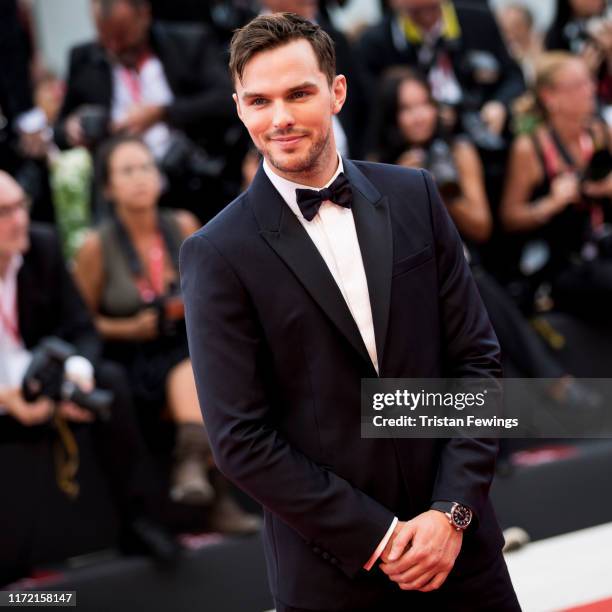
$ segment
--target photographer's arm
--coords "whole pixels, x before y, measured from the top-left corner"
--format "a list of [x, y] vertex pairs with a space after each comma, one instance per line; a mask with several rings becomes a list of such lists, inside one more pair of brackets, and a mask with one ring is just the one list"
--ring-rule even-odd
[[475, 147], [466, 140], [460, 140], [453, 148], [453, 156], [458, 172], [462, 195], [451, 202], [445, 202], [449, 213], [462, 236], [477, 243], [485, 242], [490, 237], [492, 229], [492, 219], [485, 188], [483, 167]]
[[563, 174], [557, 177], [552, 181], [550, 193], [536, 201], [530, 203], [529, 199], [535, 187], [543, 179], [543, 170], [530, 137], [526, 136], [519, 136], [512, 145], [502, 200], [500, 208], [500, 216], [506, 231], [527, 231], [535, 229], [544, 225], [572, 202], [579, 200], [578, 180], [574, 174]]

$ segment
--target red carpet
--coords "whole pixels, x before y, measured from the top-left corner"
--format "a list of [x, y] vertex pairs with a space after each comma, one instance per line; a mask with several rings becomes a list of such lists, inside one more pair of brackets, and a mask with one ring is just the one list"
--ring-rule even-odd
[[563, 611], [566, 612], [612, 612], [612, 598], [607, 598], [609, 599], [602, 600], [588, 604], [570, 608]]

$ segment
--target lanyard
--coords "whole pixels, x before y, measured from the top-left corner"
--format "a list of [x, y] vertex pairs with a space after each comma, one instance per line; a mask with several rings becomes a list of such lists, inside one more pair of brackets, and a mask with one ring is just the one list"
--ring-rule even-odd
[[135, 281], [142, 299], [146, 303], [150, 303], [154, 301], [156, 297], [161, 296], [164, 292], [165, 285], [164, 280], [164, 241], [160, 231], [158, 231], [155, 236], [154, 243], [149, 250], [146, 264], [147, 270], [147, 276], [142, 276]]
[[124, 66], [119, 66], [119, 73], [121, 78], [129, 92], [133, 102], [136, 104], [140, 104], [142, 100], [142, 93], [141, 72], [143, 67], [150, 57], [150, 53], [145, 53], [139, 60], [136, 67], [131, 69]]
[[11, 308], [11, 312], [7, 313], [4, 308], [4, 304], [0, 304], [0, 322], [9, 334], [16, 344], [20, 344], [20, 336], [18, 322], [17, 295], [15, 291], [14, 299]]

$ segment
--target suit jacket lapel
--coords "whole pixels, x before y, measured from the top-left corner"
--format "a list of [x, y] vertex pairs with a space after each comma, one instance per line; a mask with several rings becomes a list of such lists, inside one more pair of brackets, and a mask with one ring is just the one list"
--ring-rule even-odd
[[338, 287], [326, 264], [304, 228], [270, 182], [261, 166], [249, 190], [249, 200], [260, 228], [260, 234], [277, 254], [287, 265], [330, 320], [342, 333], [359, 354], [371, 365], [372, 364], [358, 328]]
[[376, 188], [354, 164], [348, 160], [344, 160], [345, 173], [353, 188], [353, 214], [367, 281], [375, 333], [379, 372], [382, 372], [383, 357], [388, 325], [391, 293], [391, 284], [393, 249], [391, 221], [387, 198], [382, 196]]

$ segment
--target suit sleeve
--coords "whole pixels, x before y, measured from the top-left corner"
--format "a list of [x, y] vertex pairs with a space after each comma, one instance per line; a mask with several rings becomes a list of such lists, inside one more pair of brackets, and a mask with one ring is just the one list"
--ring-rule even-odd
[[337, 475], [315, 463], [288, 443], [274, 426], [262, 371], [265, 342], [253, 305], [245, 288], [229, 264], [206, 236], [197, 233], [186, 241], [181, 250], [181, 279], [186, 308], [186, 319], [190, 351], [201, 408], [209, 433], [214, 457], [218, 468], [241, 488], [301, 535], [312, 548], [320, 550], [349, 577], [355, 576], [368, 560], [385, 534], [394, 517], [393, 513]]
[[79, 47], [71, 49], [69, 56], [69, 63], [68, 74], [66, 80], [66, 91], [60, 111], [56, 122], [54, 126], [54, 139], [57, 145], [61, 149], [67, 149], [71, 146], [68, 141], [65, 127], [66, 119], [79, 107], [81, 102], [77, 98], [74, 88], [75, 76], [78, 72], [79, 60]]
[[[462, 242], [429, 173], [423, 172], [430, 202], [438, 272], [440, 313], [444, 348], [445, 376], [451, 378], [489, 379], [494, 381], [502, 376], [499, 345], [464, 255]], [[493, 476], [498, 448], [498, 439], [453, 438], [448, 440], [442, 450], [436, 479], [431, 497], [431, 501], [444, 500], [463, 503], [471, 508], [477, 521], [485, 505]]]

